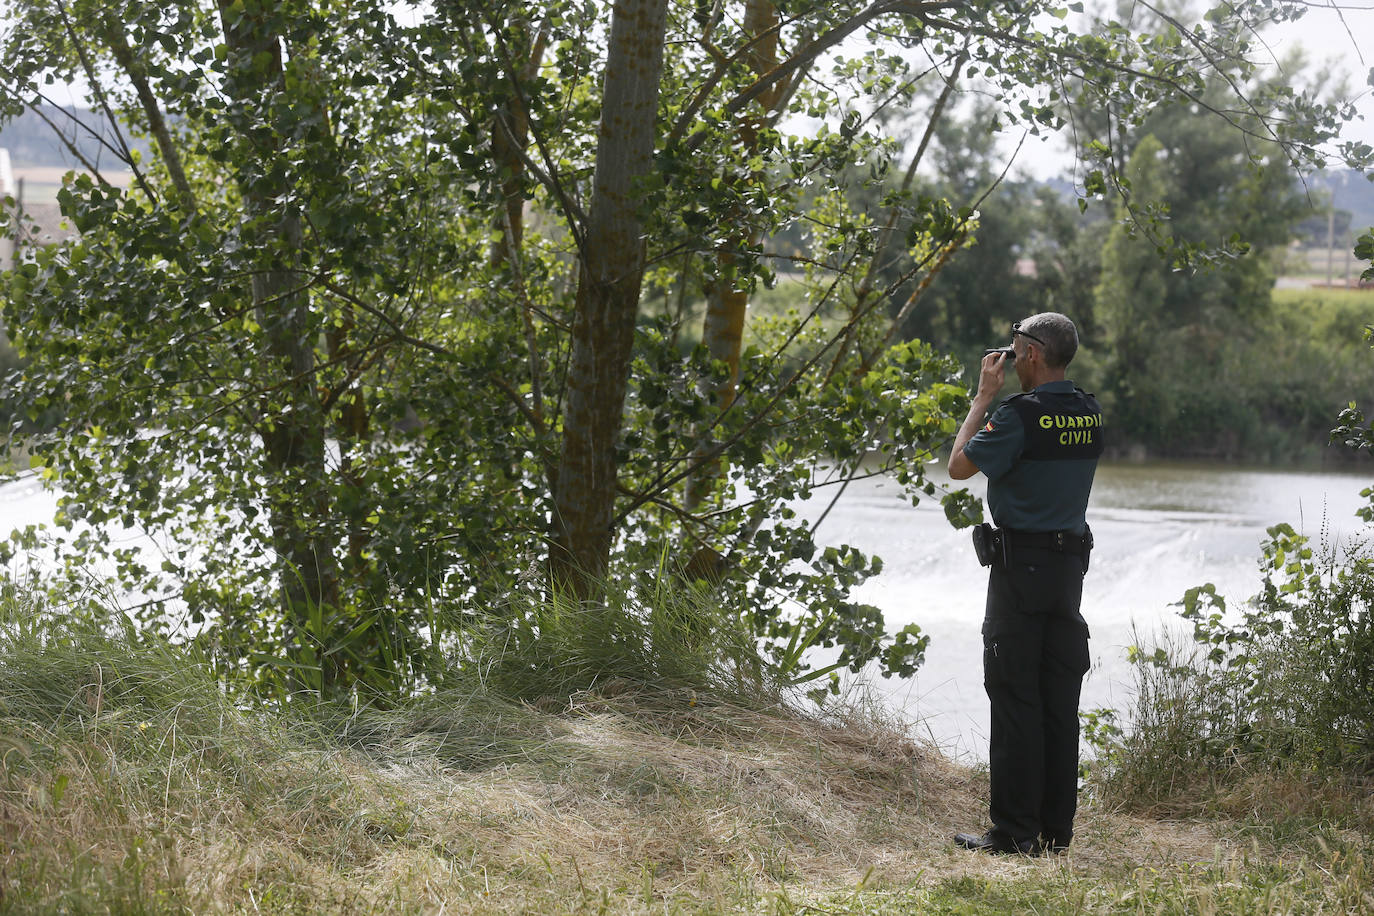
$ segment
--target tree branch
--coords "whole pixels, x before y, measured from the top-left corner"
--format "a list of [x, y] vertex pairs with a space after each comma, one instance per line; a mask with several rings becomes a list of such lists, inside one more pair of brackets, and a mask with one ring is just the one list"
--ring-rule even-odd
[[158, 205], [158, 199], [137, 165], [120, 128], [118, 120], [110, 105], [91, 61], [70, 20], [65, 3], [58, 0], [57, 5], [64, 27], [77, 53], [83, 69], [100, 106], [108, 119], [121, 151], [120, 157], [129, 168], [146, 196], [154, 205]]
[[[957, 7], [958, 4], [948, 2], [914, 3], [907, 0], [877, 0], [861, 12], [817, 37], [767, 73], [762, 75], [727, 104], [724, 109], [725, 114], [731, 116], [768, 91], [778, 82], [796, 71], [808, 69], [821, 55], [873, 20], [887, 14], [894, 13], [913, 16], [929, 23], [933, 21], [929, 17], [937, 10]], [[694, 151], [705, 137], [704, 133], [699, 133], [688, 141], [687, 148]]]
[[135, 58], [119, 25], [107, 27], [107, 39], [116, 62], [122, 67], [132, 83], [148, 120], [150, 129], [161, 153], [163, 161], [178, 192], [182, 208], [188, 213], [195, 211], [195, 199], [184, 170], [180, 154], [173, 142], [158, 102], [152, 91], [145, 70]]

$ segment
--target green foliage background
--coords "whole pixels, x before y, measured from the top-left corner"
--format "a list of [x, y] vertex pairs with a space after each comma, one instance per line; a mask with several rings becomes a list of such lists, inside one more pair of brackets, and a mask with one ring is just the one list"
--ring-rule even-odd
[[[244, 0], [219, 5], [24, 1], [5, 40], [0, 119], [43, 109], [47, 80], [85, 81], [103, 121], [121, 125], [105, 149], [135, 174], [127, 190], [104, 181], [96, 165], [65, 180], [58, 202], [78, 237], [29, 249], [0, 280], [4, 322], [22, 362], [5, 383], [11, 432], [32, 449], [34, 469], [62, 493], [54, 530], [18, 532], [3, 559], [52, 548], [64, 564], [48, 584], [69, 597], [101, 557], [116, 588], [151, 596], [135, 613], [140, 627], [198, 642], [218, 674], [276, 699], [332, 692], [387, 699], [438, 687], [491, 640], [522, 647], [519, 664], [571, 670], [584, 687], [605, 672], [576, 661], [587, 647], [554, 636], [577, 620], [545, 574], [569, 492], [610, 504], [610, 554], [589, 605], [599, 616], [607, 666], [669, 677], [668, 655], [653, 648], [658, 598], [669, 583], [694, 595], [696, 624], [758, 642], [759, 658], [792, 684], [834, 689], [841, 669], [912, 673], [927, 644], [916, 624], [890, 633], [879, 611], [850, 597], [883, 563], [844, 545], [821, 549], [791, 505], [863, 474], [890, 473], [912, 501], [939, 497], [956, 526], [981, 518], [967, 492], [940, 493], [924, 474], [968, 409], [962, 361], [1005, 339], [1007, 322], [1047, 307], [1071, 311], [1085, 330], [1084, 379], [1108, 399], [1118, 437], [1184, 453], [1216, 446], [1215, 418], [1236, 429], [1311, 422], [1321, 408], [1301, 376], [1318, 338], [1293, 342], [1285, 398], [1230, 396], [1259, 378], [1248, 361], [1270, 328], [1286, 338], [1292, 325], [1269, 308], [1267, 250], [1281, 245], [1293, 220], [1291, 169], [1315, 165], [1346, 114], [1339, 103], [1260, 82], [1247, 62], [1249, 28], [1213, 15], [1207, 54], [1169, 23], [1105, 20], [1075, 32], [1053, 5], [981, 3], [944, 10], [871, 4], [750, 4], [749, 11], [776, 16], [787, 66], [769, 70], [749, 57], [765, 43], [740, 17], [674, 3], [665, 34], [638, 36], [666, 53], [657, 113], [663, 141], [634, 198], [645, 251], [632, 349], [626, 365], [605, 365], [610, 329], [586, 358], [627, 392], [611, 421], [576, 414], [574, 333], [587, 319], [590, 216], [607, 197], [593, 179], [619, 113], [600, 110], [610, 50], [602, 3], [442, 4], [405, 19], [386, 4]], [[1112, 187], [1125, 202], [1081, 228], [1063, 199], [1000, 179], [993, 130], [1053, 131], [1071, 119], [1084, 127], [1085, 202]], [[763, 302], [785, 273], [788, 309], [750, 319], [745, 344], [725, 357], [683, 304], [739, 292]], [[591, 432], [615, 461], [615, 480], [558, 479], [570, 433]], [[1179, 99], [1243, 104], [1255, 142], [1238, 140]], [[112, 524], [153, 532], [161, 553], [139, 552], [111, 538]], [[874, 41], [867, 52], [829, 51], [860, 30]], [[955, 87], [980, 101], [964, 114], [943, 107]], [[929, 125], [930, 148], [907, 142], [905, 120]], [[1282, 21], [1298, 11], [1255, 0], [1253, 14]], [[1353, 167], [1367, 165], [1372, 151], [1347, 144], [1337, 151]], [[834, 648], [836, 662], [813, 671], [806, 649]], [[785, 115], [823, 119], [815, 131], [790, 133]], [[762, 92], [782, 73], [796, 75], [770, 103]], [[7, 232], [20, 235], [24, 216], [6, 210]], [[705, 643], [716, 662], [738, 642]], [[1159, 151], [1188, 166], [1164, 175]], [[1255, 447], [1247, 432], [1220, 453]]]

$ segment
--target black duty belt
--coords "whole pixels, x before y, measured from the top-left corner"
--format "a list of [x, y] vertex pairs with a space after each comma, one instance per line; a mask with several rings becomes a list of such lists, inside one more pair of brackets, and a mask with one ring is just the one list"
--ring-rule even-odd
[[1003, 527], [1000, 532], [1011, 547], [1036, 548], [1073, 553], [1085, 553], [1093, 548], [1093, 541], [1090, 529], [1085, 528], [1084, 534], [1080, 535], [1065, 531], [1039, 532], [1027, 532]]

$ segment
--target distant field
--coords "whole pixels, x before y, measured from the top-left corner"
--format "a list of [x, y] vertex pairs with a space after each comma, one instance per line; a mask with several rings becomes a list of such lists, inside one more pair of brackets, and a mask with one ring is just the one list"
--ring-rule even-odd
[[1340, 285], [1347, 282], [1354, 284], [1364, 266], [1361, 262], [1354, 259], [1352, 253], [1353, 241], [1337, 243], [1333, 249], [1318, 247], [1292, 249], [1288, 252], [1281, 272], [1286, 278], [1326, 284], [1328, 278], [1333, 285]]
[[[54, 203], [64, 175], [73, 169], [60, 166], [14, 166], [12, 170], [16, 181], [23, 180], [23, 199], [25, 203]], [[109, 183], [125, 188], [133, 177], [129, 171], [102, 170], [101, 174]]]
[[1295, 306], [1301, 304], [1312, 304], [1320, 307], [1343, 308], [1366, 312], [1374, 319], [1374, 288], [1349, 289], [1314, 286], [1294, 288], [1279, 286], [1273, 292], [1273, 302], [1281, 306]]
[[39, 166], [27, 167], [15, 166], [13, 169], [16, 179], [22, 178], [29, 182], [37, 184], [60, 184], [63, 176], [70, 169], [59, 166]]

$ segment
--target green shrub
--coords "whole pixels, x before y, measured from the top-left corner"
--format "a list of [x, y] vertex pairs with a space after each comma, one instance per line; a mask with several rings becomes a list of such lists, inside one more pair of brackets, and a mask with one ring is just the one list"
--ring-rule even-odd
[[1288, 524], [1272, 526], [1263, 549], [1261, 591], [1237, 614], [1228, 614], [1224, 600], [1210, 584], [1189, 589], [1181, 603], [1181, 616], [1193, 624], [1192, 645], [1179, 645], [1167, 639], [1148, 651], [1133, 646], [1129, 653], [1136, 672], [1137, 696], [1129, 729], [1095, 729], [1104, 789], [1121, 801], [1143, 807], [1214, 796], [1219, 785], [1238, 783], [1256, 772], [1303, 774], [1323, 779], [1364, 781], [1374, 773], [1374, 560], [1361, 542], [1338, 549], [1326, 535], [1316, 550]]
[[1250, 314], [1246, 321], [1230, 320], [1214, 327], [1202, 322], [1151, 331], [1152, 357], [1143, 363], [1121, 365], [1088, 350], [1074, 364], [1076, 380], [1097, 391], [1113, 427], [1113, 446], [1142, 445], [1158, 457], [1216, 457], [1256, 463], [1357, 459], [1325, 446], [1332, 418], [1349, 403], [1351, 392], [1374, 389], [1374, 362], [1361, 338], [1361, 329], [1374, 322], [1374, 297], [1365, 292], [1325, 290], [1277, 290], [1273, 304]]
[[1286, 524], [1269, 528], [1270, 539], [1264, 547], [1265, 574], [1262, 591], [1246, 618], [1251, 630], [1212, 624], [1198, 631], [1214, 640], [1233, 640], [1243, 654], [1246, 640], [1258, 641], [1265, 625], [1274, 627], [1273, 642], [1279, 654], [1270, 660], [1277, 671], [1271, 686], [1253, 677], [1245, 682], [1247, 694], [1271, 701], [1270, 717], [1289, 730], [1294, 740], [1271, 748], [1311, 764], [1328, 764], [1374, 774], [1374, 605], [1374, 560], [1363, 543], [1352, 544], [1340, 551], [1325, 538], [1316, 554], [1303, 537]]

